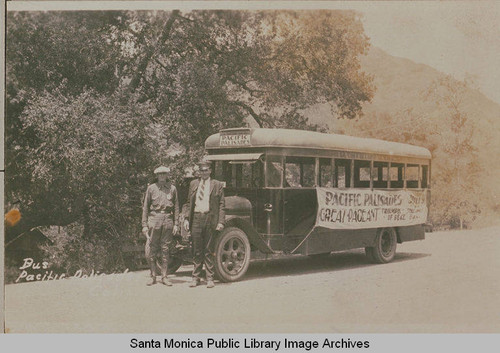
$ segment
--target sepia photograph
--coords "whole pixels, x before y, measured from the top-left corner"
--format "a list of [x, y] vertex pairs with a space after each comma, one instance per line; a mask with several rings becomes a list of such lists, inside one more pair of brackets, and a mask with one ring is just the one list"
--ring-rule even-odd
[[[158, 2], [140, 1], [43, 2], [7, 1], [5, 17], [4, 201], [3, 328], [5, 333], [320, 334], [500, 334], [500, 3], [496, 1], [425, 2], [401, 1], [287, 1]], [[256, 348], [277, 348], [270, 342]]]

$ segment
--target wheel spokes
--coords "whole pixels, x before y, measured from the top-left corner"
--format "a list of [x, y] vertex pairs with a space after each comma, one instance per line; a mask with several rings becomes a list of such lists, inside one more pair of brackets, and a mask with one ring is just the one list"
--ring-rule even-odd
[[235, 238], [230, 238], [224, 245], [221, 254], [221, 262], [222, 266], [226, 272], [232, 275], [236, 274], [243, 268], [247, 253], [246, 255], [244, 244], [239, 239]]
[[390, 234], [386, 231], [385, 230], [382, 234], [381, 239], [381, 249], [384, 256], [388, 256], [391, 254], [392, 248], [392, 240]]

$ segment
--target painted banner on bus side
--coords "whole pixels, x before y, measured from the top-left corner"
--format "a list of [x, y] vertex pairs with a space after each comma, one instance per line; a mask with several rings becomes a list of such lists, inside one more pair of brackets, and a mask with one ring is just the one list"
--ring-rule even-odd
[[426, 223], [428, 213], [425, 190], [386, 190], [354, 189], [344, 190], [328, 188], [317, 188], [318, 210], [316, 226], [334, 229], [349, 229], [372, 228], [392, 226], [408, 226]]

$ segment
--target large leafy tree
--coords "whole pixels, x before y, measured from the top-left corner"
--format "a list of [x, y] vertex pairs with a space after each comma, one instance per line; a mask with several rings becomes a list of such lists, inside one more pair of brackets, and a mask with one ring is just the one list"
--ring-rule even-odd
[[[170, 123], [177, 129], [179, 136], [189, 136], [191, 142], [204, 140], [208, 132], [216, 131], [224, 125], [241, 125], [242, 121], [253, 122], [262, 127], [290, 127], [311, 128], [303, 114], [305, 109], [317, 103], [329, 103], [332, 108], [332, 118], [343, 117], [352, 118], [361, 112], [361, 103], [370, 99], [372, 94], [371, 78], [360, 71], [358, 56], [364, 53], [368, 45], [361, 23], [355, 12], [318, 11], [290, 12], [195, 11], [185, 14], [175, 11], [171, 14], [161, 13], [133, 13], [129, 19], [131, 36], [128, 45], [134, 57], [134, 69], [128, 89], [140, 91], [142, 99], [154, 101], [160, 113], [168, 116]], [[200, 130], [205, 131], [201, 135], [194, 133]]]

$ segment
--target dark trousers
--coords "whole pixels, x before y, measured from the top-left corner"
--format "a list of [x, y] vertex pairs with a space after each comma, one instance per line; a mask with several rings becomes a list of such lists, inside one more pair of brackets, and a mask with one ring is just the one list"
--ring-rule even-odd
[[162, 277], [166, 277], [168, 272], [169, 251], [173, 238], [173, 222], [172, 215], [159, 213], [158, 214], [152, 215], [148, 218], [149, 238], [146, 244], [146, 257], [149, 263], [152, 277], [156, 276], [156, 263], [158, 259], [161, 264], [161, 273]]
[[199, 280], [204, 262], [205, 266], [206, 276], [207, 281], [213, 280], [214, 272], [214, 259], [215, 255], [213, 250], [214, 246], [212, 238], [213, 238], [213, 233], [210, 228], [209, 219], [208, 214], [194, 213], [191, 230], [191, 236], [192, 236], [194, 256], [193, 255], [194, 265], [193, 273], [192, 275], [194, 280]]

